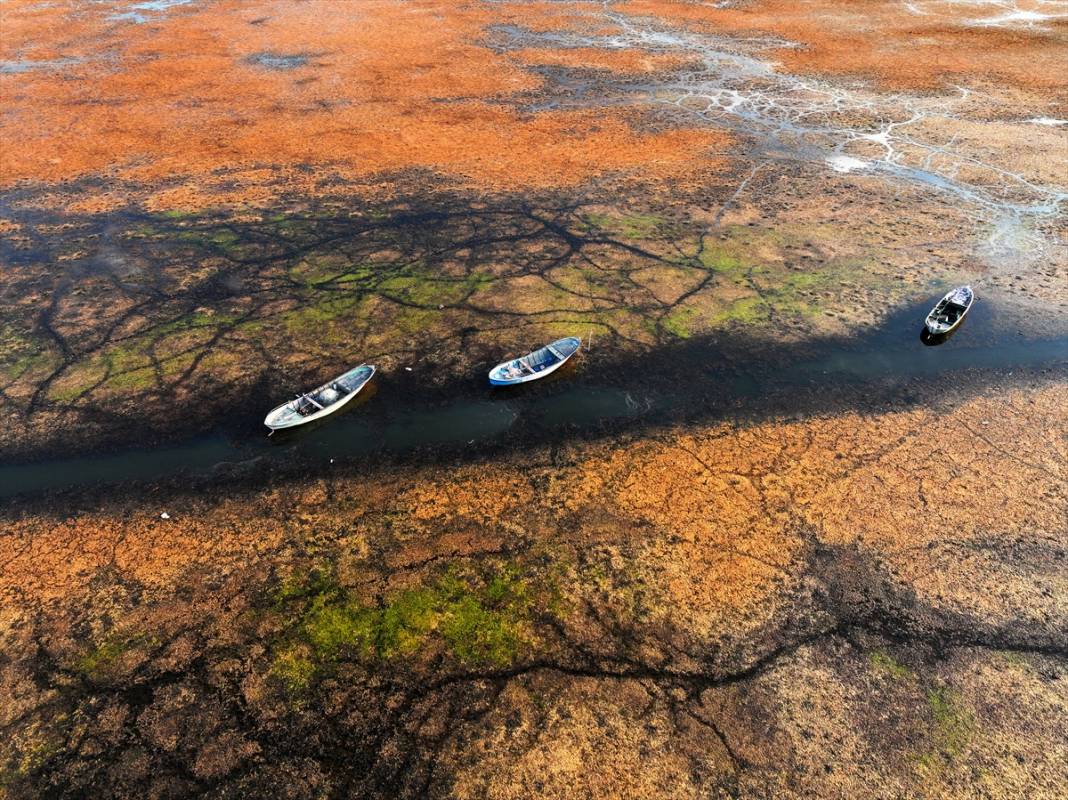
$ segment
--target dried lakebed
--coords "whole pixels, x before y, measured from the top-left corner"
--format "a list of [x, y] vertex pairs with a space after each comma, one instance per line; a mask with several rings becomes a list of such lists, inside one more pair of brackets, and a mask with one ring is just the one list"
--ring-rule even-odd
[[[1068, 263], [1064, 260], [1065, 0], [813, 0], [544, 2], [417, 0], [113, 0], [84, 4], [5, 0], [0, 54], [1, 134], [0, 245], [0, 796], [15, 798], [568, 798], [1062, 798], [1068, 795], [1068, 438]], [[265, 410], [360, 360], [382, 367], [360, 404], [315, 428], [266, 439]], [[563, 375], [508, 393], [486, 387], [487, 368], [540, 342], [593, 332], [594, 344]], [[945, 289], [970, 282], [980, 298], [960, 332], [936, 348], [919, 340], [923, 316]]]

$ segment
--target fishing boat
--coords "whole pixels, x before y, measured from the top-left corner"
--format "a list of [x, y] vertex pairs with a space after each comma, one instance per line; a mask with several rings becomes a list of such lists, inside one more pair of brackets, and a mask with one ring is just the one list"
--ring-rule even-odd
[[505, 386], [525, 383], [543, 378], [560, 368], [566, 362], [579, 350], [582, 341], [577, 337], [568, 337], [556, 341], [521, 357], [498, 364], [489, 373], [489, 382], [495, 386]]
[[974, 302], [974, 294], [970, 286], [963, 286], [954, 289], [946, 294], [938, 303], [927, 316], [925, 325], [928, 332], [937, 336], [947, 334], [958, 326]]
[[277, 407], [268, 414], [264, 422], [272, 431], [300, 426], [325, 417], [339, 410], [360, 392], [376, 372], [375, 366], [364, 364], [352, 369], [314, 390]]

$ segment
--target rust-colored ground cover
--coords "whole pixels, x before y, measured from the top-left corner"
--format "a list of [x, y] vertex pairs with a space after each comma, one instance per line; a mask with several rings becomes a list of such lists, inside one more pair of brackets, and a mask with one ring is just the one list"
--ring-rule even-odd
[[[1067, 390], [1057, 363], [933, 373], [878, 365], [909, 352], [880, 347], [905, 304], [969, 279], [981, 287], [982, 303], [951, 344], [923, 355], [966, 365], [988, 340], [1007, 363], [1023, 334], [1045, 347], [1062, 333], [1066, 303], [1056, 151], [1063, 135], [1065, 26], [1041, 3], [801, 0], [558, 2], [328, 0], [0, 1], [0, 449], [22, 458], [181, 438], [231, 418], [238, 437], [259, 424], [255, 404], [370, 357], [382, 368], [382, 393], [349, 412], [372, 419], [411, 385], [470, 400], [485, 361], [560, 334], [597, 332], [570, 379], [599, 400], [623, 383], [610, 365], [665, 364], [663, 395], [696, 373], [697, 393], [663, 427], [655, 413], [575, 437], [562, 425], [513, 443], [435, 451], [432, 466], [404, 454], [360, 464], [300, 450], [225, 465], [190, 489], [172, 480], [23, 497], [0, 510], [0, 797], [572, 798], [1061, 797], [1068, 795], [1068, 574]], [[753, 398], [756, 342], [779, 369], [818, 353], [812, 389]], [[724, 361], [707, 393], [693, 355]], [[840, 356], [867, 379], [831, 377]]]
[[[525, 114], [498, 102], [509, 95], [538, 88], [539, 80], [520, 65], [484, 45], [491, 23], [554, 26], [576, 21], [551, 4], [510, 5], [427, 2], [220, 2], [176, 7], [139, 25], [108, 14], [109, 5], [5, 3], [2, 57], [28, 67], [0, 77], [6, 105], [0, 136], [12, 144], [0, 156], [0, 181], [60, 181], [92, 175], [142, 182], [180, 181], [184, 186], [156, 193], [150, 207], [195, 207], [220, 201], [265, 203], [290, 188], [285, 181], [265, 192], [260, 166], [283, 174], [296, 166], [337, 179], [410, 169], [436, 170], [464, 184], [500, 188], [572, 185], [607, 171], [635, 169], [669, 176], [688, 169], [724, 137], [711, 131], [677, 130], [644, 134], [633, 127], [627, 113], [597, 114], [576, 110]], [[637, 53], [596, 60], [641, 71], [656, 66], [658, 61]], [[76, 210], [107, 209], [109, 199], [97, 196], [78, 205]], [[214, 172], [228, 172], [225, 186], [211, 192]], [[291, 188], [308, 187], [307, 175], [296, 174]]]
[[[728, 31], [775, 36], [789, 44], [775, 53], [787, 71], [813, 74], [864, 77], [887, 89], [910, 90], [948, 89], [959, 83], [992, 82], [1039, 90], [1056, 101], [1068, 85], [1064, 67], [1068, 22], [1054, 12], [1039, 24], [1029, 24], [1026, 18], [993, 23], [1011, 13], [1005, 6], [979, 2], [897, 2], [893, 0], [862, 0], [842, 4], [833, 0], [757, 0], [720, 4], [662, 2], [658, 0], [630, 0], [620, 6], [632, 14], [650, 14], [667, 20], [682, 21], [708, 31]], [[1022, 12], [1047, 12], [1041, 2], [1013, 3]]]

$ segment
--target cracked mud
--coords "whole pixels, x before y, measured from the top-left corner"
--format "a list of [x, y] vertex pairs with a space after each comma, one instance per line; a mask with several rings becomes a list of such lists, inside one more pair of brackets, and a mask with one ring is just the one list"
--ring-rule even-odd
[[[0, 797], [903, 798], [1060, 798], [1068, 794], [1068, 264], [1064, 250], [1068, 121], [1064, 60], [1068, 6], [1060, 0], [660, 2], [102, 0], [91, 4], [7, 0], [0, 16], [0, 503]], [[268, 445], [258, 428], [266, 408], [356, 361], [374, 361], [382, 371], [364, 402], [320, 430]], [[526, 393], [492, 394], [481, 385], [488, 366], [533, 342], [575, 333], [588, 343], [572, 369]], [[969, 281], [981, 299], [958, 334], [936, 348], [919, 342], [919, 325], [934, 296]]]

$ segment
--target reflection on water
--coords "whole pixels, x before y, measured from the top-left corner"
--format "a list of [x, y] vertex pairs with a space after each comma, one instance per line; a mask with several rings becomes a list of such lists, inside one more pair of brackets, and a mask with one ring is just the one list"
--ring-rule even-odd
[[637, 416], [660, 407], [650, 395], [619, 389], [603, 387], [576, 387], [547, 398], [532, 409], [532, 413], [539, 424], [555, 427], [563, 425], [586, 426], [599, 422]]
[[959, 322], [957, 326], [947, 332], [939, 334], [932, 333], [925, 325], [921, 330], [920, 337], [921, 342], [926, 346], [933, 347], [939, 346], [945, 343], [954, 336], [955, 333], [966, 323], [967, 316]]
[[345, 409], [316, 423], [269, 437], [258, 428], [260, 410], [247, 410], [229, 423], [245, 434], [208, 436], [168, 447], [133, 449], [118, 453], [32, 464], [0, 466], [0, 497], [64, 487], [157, 479], [186, 472], [210, 476], [222, 465], [255, 463], [260, 468], [284, 473], [300, 466], [359, 460], [385, 453], [403, 454], [425, 448], [458, 449], [514, 442], [517, 446], [558, 439], [578, 430], [595, 432], [609, 425], [656, 424], [671, 420], [718, 418], [730, 413], [756, 411], [769, 398], [777, 398], [777, 409], [797, 403], [804, 390], [829, 399], [854, 386], [904, 385], [908, 380], [955, 371], [1043, 366], [1068, 361], [1068, 338], [1028, 340], [998, 322], [988, 305], [973, 309], [966, 335], [917, 342], [915, 323], [925, 315], [926, 307], [906, 309], [863, 337], [818, 342], [788, 352], [771, 346], [745, 354], [721, 349], [714, 340], [695, 342], [620, 365], [608, 363], [600, 352], [585, 352], [545, 380], [502, 390], [488, 387], [483, 372], [453, 386], [453, 398], [431, 399], [413, 376], [379, 374]]

